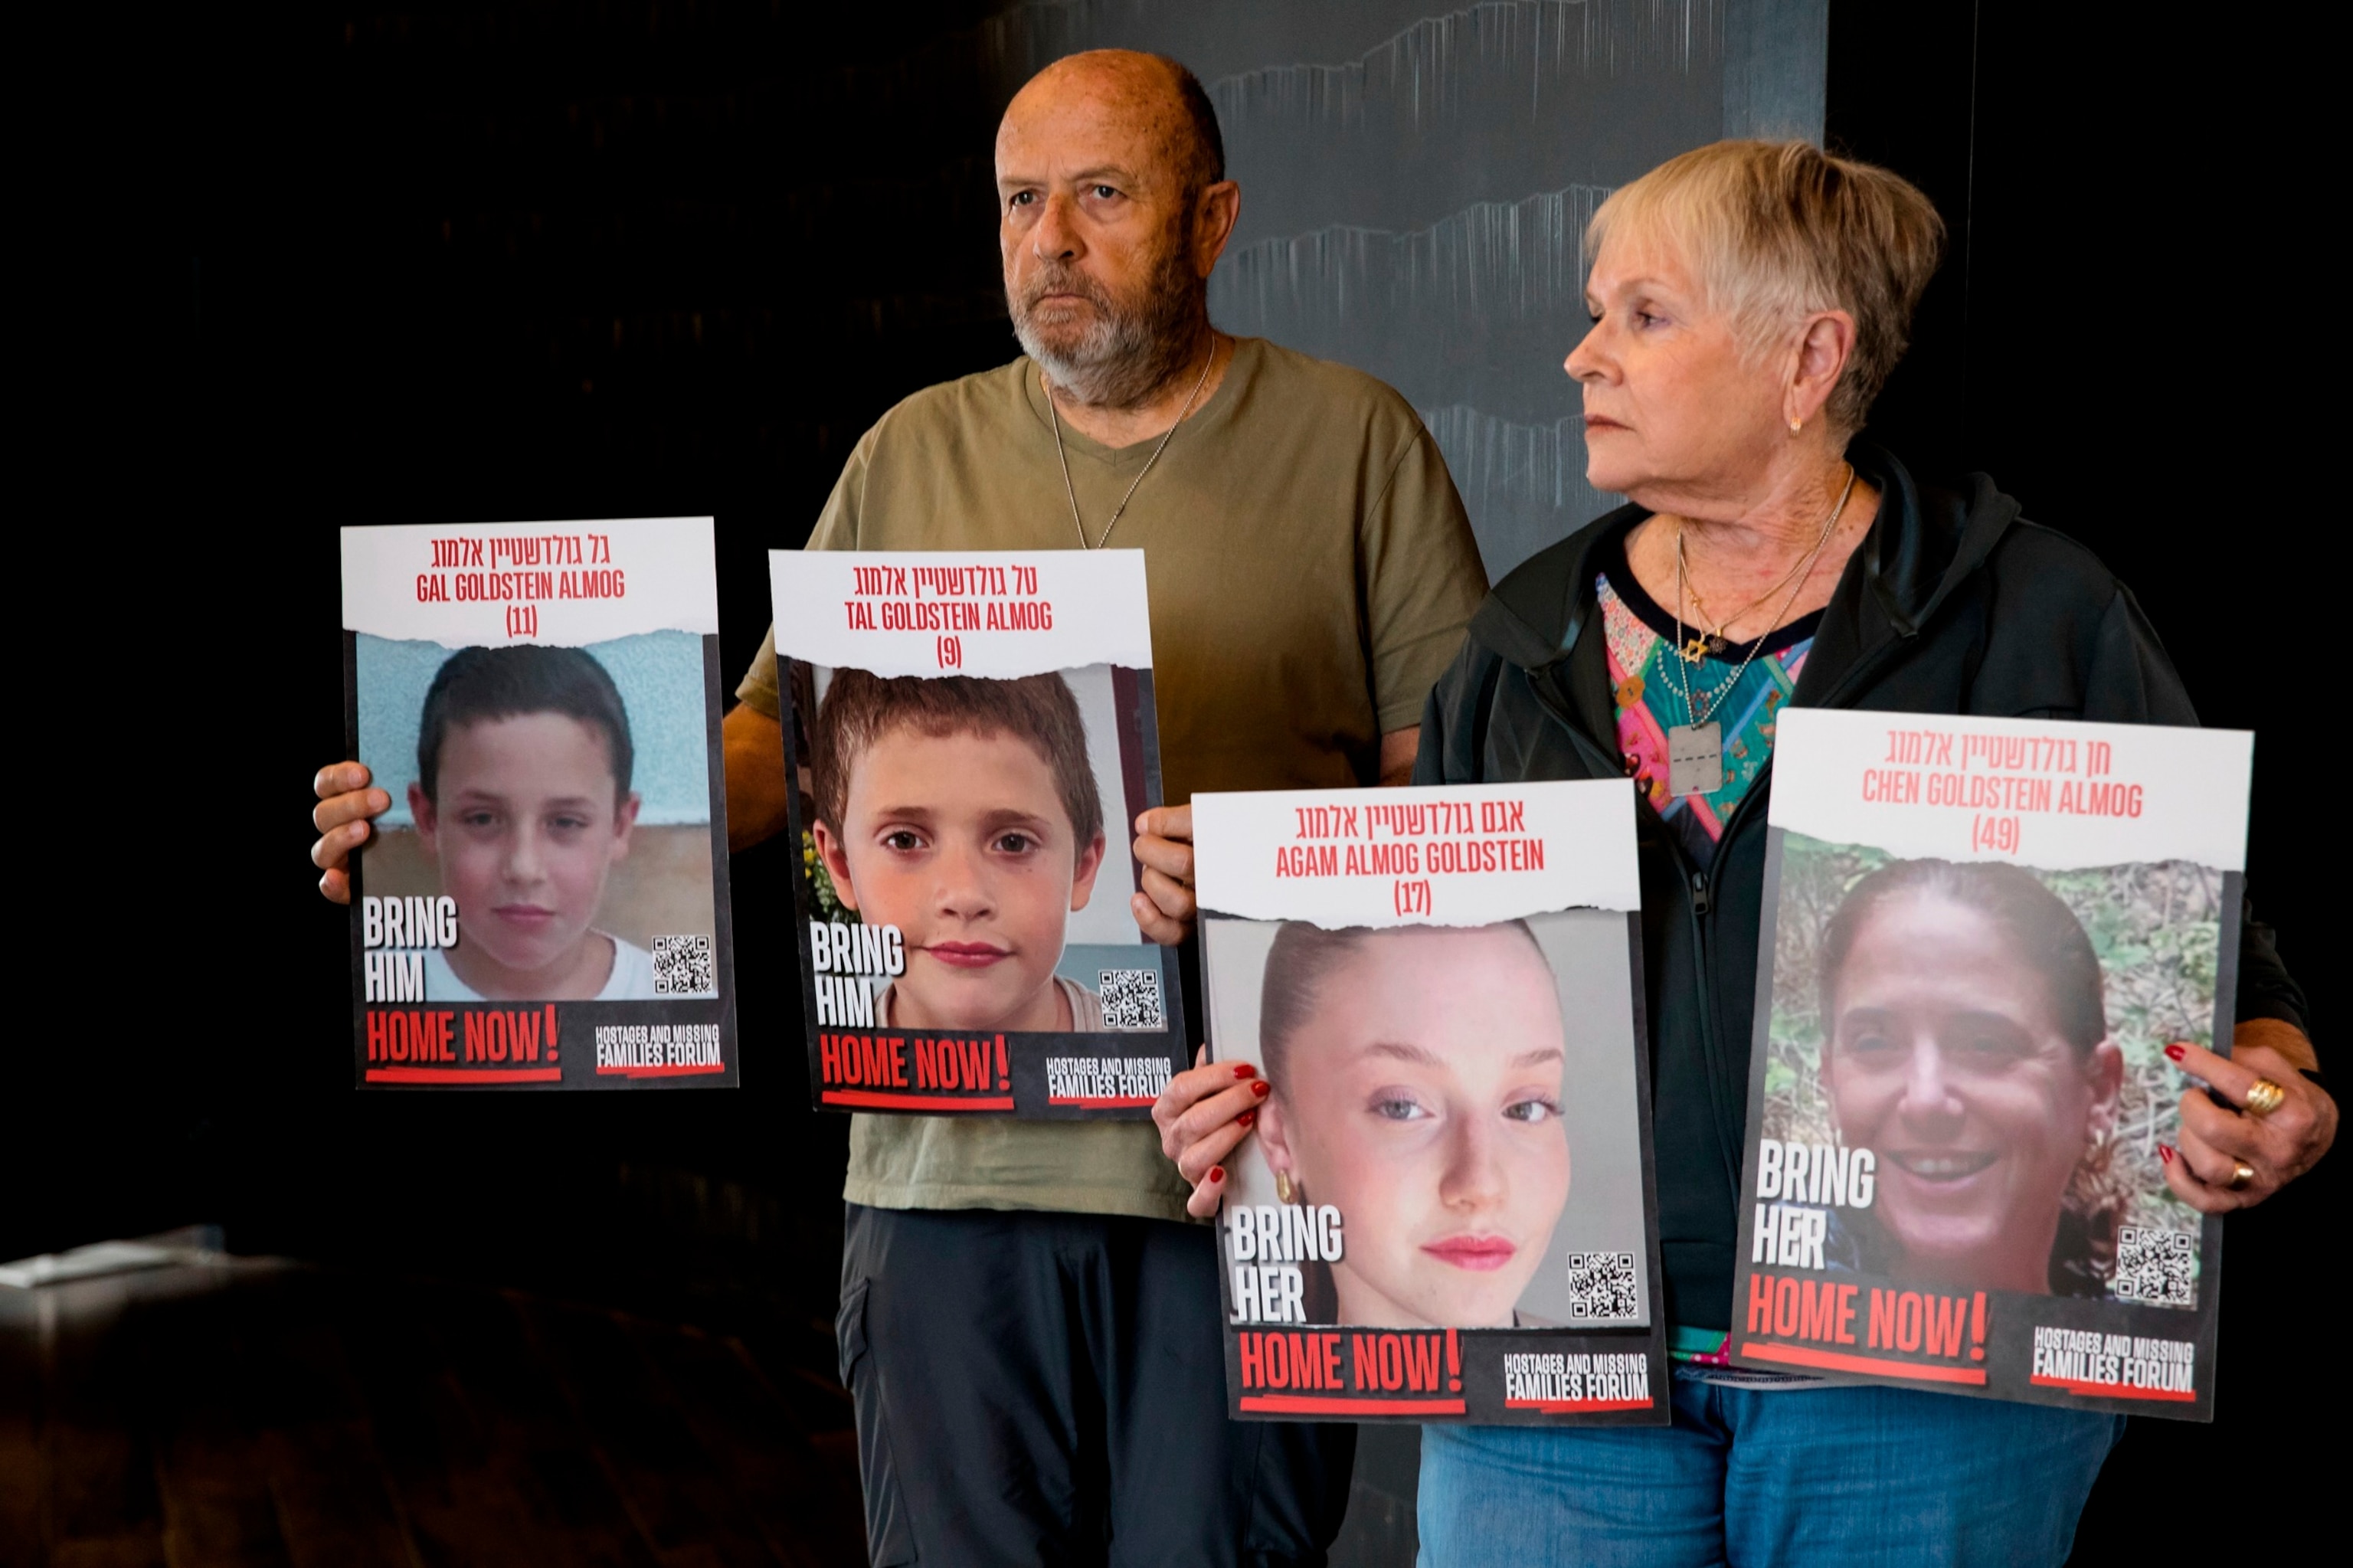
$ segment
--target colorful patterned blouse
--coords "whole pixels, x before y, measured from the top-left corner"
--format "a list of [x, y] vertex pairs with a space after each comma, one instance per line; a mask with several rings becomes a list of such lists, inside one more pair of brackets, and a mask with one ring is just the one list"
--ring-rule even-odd
[[[1769, 634], [1732, 688], [1724, 690], [1750, 647], [1731, 644], [1693, 664], [1680, 661], [1675, 650], [1676, 620], [1641, 588], [1626, 563], [1621, 547], [1595, 580], [1605, 630], [1620, 750], [1624, 765], [1697, 865], [1708, 866], [1725, 825], [1771, 756], [1777, 714], [1794, 690], [1819, 625], [1820, 611]], [[1722, 726], [1723, 788], [1704, 796], [1674, 798], [1668, 789], [1667, 729], [1687, 721], [1686, 688], [1702, 712]], [[1677, 1363], [1698, 1368], [1710, 1380], [1758, 1388], [1803, 1386], [1816, 1380], [1731, 1368], [1727, 1336], [1718, 1330], [1672, 1329], [1671, 1356]], [[1684, 622], [1685, 638], [1705, 631]]]
[[[1797, 684], [1820, 619], [1818, 611], [1768, 635], [1735, 684], [1726, 688], [1750, 645], [1728, 645], [1692, 665], [1675, 652], [1675, 619], [1645, 593], [1627, 566], [1621, 547], [1595, 579], [1605, 629], [1620, 749], [1624, 766], [1697, 865], [1708, 866], [1725, 825], [1771, 756], [1777, 715]], [[1700, 714], [1721, 726], [1724, 777], [1722, 788], [1709, 794], [1679, 798], [1669, 794], [1667, 729], [1687, 722], [1686, 688]], [[1683, 634], [1689, 639], [1705, 631], [1685, 621]]]

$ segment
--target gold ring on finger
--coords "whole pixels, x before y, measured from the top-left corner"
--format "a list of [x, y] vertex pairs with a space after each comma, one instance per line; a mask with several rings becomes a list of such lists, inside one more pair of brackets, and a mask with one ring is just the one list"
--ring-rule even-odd
[[2259, 1118], [2267, 1117], [2284, 1104], [2286, 1097], [2285, 1090], [2278, 1084], [2266, 1078], [2259, 1078], [2249, 1087], [2244, 1097], [2243, 1107], [2247, 1114]]
[[2231, 1178], [2226, 1184], [2229, 1190], [2235, 1192], [2244, 1190], [2256, 1176], [2255, 1169], [2244, 1160], [2235, 1161]]

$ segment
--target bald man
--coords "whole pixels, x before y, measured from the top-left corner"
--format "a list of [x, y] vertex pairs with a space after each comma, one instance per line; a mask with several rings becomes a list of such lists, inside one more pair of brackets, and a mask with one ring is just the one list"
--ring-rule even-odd
[[[1136, 916], [1152, 937], [1176, 943], [1191, 929], [1189, 800], [1194, 790], [1334, 788], [1409, 779], [1422, 701], [1454, 654], [1486, 585], [1465, 515], [1434, 442], [1398, 394], [1366, 376], [1210, 327], [1206, 284], [1240, 215], [1211, 102], [1188, 70], [1156, 57], [1107, 50], [1057, 61], [1020, 90], [997, 132], [996, 166], [1007, 303], [1023, 355], [1004, 367], [923, 390], [892, 408], [858, 443], [815, 528], [811, 547], [872, 551], [1139, 547], [1146, 553], [1166, 808], [1138, 820]], [[1320, 1564], [1345, 1510], [1354, 1428], [1228, 1423], [1214, 1236], [1185, 1217], [1188, 1192], [1146, 1123], [1037, 1123], [863, 1115], [853, 1118], [839, 1338], [842, 1373], [855, 1399], [873, 1563]], [[729, 826], [739, 848], [786, 827], [776, 665], [771, 636], [724, 723]], [[317, 858], [329, 896], [349, 894], [340, 865], [380, 806], [354, 764], [322, 774]]]

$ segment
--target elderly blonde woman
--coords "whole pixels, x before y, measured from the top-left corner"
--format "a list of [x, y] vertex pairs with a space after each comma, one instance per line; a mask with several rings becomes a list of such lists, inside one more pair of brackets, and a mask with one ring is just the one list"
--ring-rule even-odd
[[[2059, 1563], [2120, 1421], [2091, 1413], [1738, 1372], [1725, 1365], [1775, 715], [1781, 705], [2194, 724], [2180, 681], [2129, 592], [2083, 546], [2031, 523], [1982, 475], [1957, 494], [1921, 488], [1894, 457], [1852, 440], [1905, 345], [1910, 315], [1936, 263], [1942, 228], [1925, 196], [1894, 175], [1798, 144], [1739, 142], [1685, 154], [1613, 195], [1592, 220], [1589, 331], [1565, 366], [1582, 391], [1592, 483], [1631, 501], [1535, 557], [1494, 588], [1425, 712], [1417, 782], [1633, 777], [1639, 785], [1666, 1299], [1679, 1362], [1669, 1429], [1425, 1428], [1419, 1523], [1429, 1568], [1537, 1563]], [[2242, 937], [2235, 1057], [2176, 1046], [2176, 1059], [2230, 1103], [2188, 1094], [2167, 1178], [2183, 1201], [2210, 1213], [2256, 1203], [2316, 1161], [2334, 1138], [2337, 1107], [2311, 1080], [2303, 999], [2265, 928], [2248, 920]], [[1223, 1066], [1183, 1074], [1156, 1109], [1165, 1144], [1208, 1211], [1255, 1093]], [[1713, 726], [1716, 756], [1692, 762], [1671, 736]]]

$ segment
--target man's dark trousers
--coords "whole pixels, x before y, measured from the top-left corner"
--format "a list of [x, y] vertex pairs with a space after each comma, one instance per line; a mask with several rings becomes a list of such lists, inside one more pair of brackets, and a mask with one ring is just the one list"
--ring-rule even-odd
[[987, 1210], [899, 1211], [848, 1205], [842, 1298], [837, 1326], [843, 1380], [854, 1395], [871, 1560], [877, 1568], [919, 1563], [951, 1568], [1103, 1565], [1107, 1568], [1319, 1568], [1345, 1515], [1355, 1447], [1354, 1427], [1229, 1421], [1214, 1234], [1210, 1227], [1135, 1218]]

